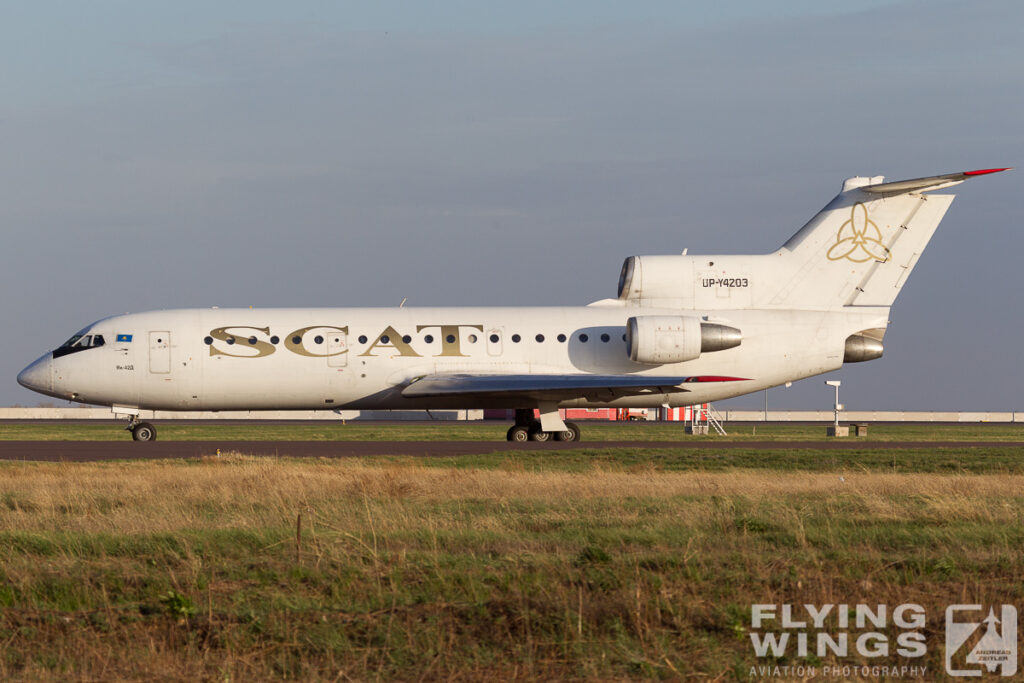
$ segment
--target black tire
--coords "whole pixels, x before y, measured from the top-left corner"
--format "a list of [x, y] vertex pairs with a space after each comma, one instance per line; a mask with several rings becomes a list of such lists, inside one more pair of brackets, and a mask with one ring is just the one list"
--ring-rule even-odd
[[156, 429], [151, 423], [145, 422], [139, 422], [131, 430], [133, 441], [155, 441], [157, 437]]
[[530, 438], [529, 432], [526, 427], [518, 426], [512, 426], [508, 431], [507, 436], [508, 440], [514, 442], [527, 442]]
[[570, 442], [580, 441], [580, 429], [575, 423], [569, 422], [564, 422], [568, 430], [555, 432], [555, 438], [557, 441]]
[[546, 442], [550, 440], [553, 434], [550, 432], [543, 431], [539, 423], [533, 426], [529, 431], [529, 440], [537, 442]]

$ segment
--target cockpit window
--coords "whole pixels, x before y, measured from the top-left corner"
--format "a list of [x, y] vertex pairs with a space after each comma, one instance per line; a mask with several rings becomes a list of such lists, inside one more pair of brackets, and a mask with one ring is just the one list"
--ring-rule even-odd
[[98, 334], [86, 334], [82, 331], [73, 336], [52, 353], [55, 358], [92, 348], [103, 346], [105, 343], [103, 336]]

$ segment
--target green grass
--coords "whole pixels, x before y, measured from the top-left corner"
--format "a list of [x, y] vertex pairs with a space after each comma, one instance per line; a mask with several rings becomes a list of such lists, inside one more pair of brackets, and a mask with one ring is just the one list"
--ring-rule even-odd
[[[156, 421], [160, 440], [251, 440], [344, 441], [379, 440], [398, 441], [421, 440], [463, 440], [502, 441], [509, 424], [502, 422], [460, 422], [450, 421], [415, 424], [362, 422], [334, 423], [297, 421], [286, 423], [253, 424]], [[727, 424], [728, 436], [686, 436], [682, 423], [615, 423], [603, 421], [580, 422], [585, 441], [677, 441], [708, 440], [763, 441], [820, 440], [826, 437], [823, 424], [761, 423], [743, 423]], [[1005, 423], [925, 424], [884, 423], [871, 425], [866, 440], [875, 441], [1024, 441], [1024, 424]], [[0, 440], [115, 440], [128, 438], [121, 422], [106, 421], [98, 423], [0, 423]]]
[[[919, 603], [927, 610], [928, 655], [919, 660], [884, 659], [942, 671], [943, 610], [950, 602], [1020, 603], [1024, 593], [1024, 448], [998, 443], [1012, 438], [1012, 427], [972, 425], [948, 430], [944, 440], [988, 430], [989, 444], [975, 447], [861, 450], [785, 449], [588, 449], [566, 452], [510, 452], [442, 458], [289, 459], [228, 456], [186, 460], [85, 463], [0, 463], [0, 676], [6, 680], [317, 680], [708, 679], [748, 681], [751, 665], [813, 663], [793, 655], [771, 663], [754, 658], [748, 636], [752, 603]], [[425, 425], [435, 431], [455, 426], [485, 432], [491, 425]], [[853, 656], [837, 664], [877, 664]]]
[[519, 468], [529, 471], [586, 472], [598, 467], [609, 470], [661, 472], [688, 471], [722, 472], [743, 469], [768, 469], [778, 472], [867, 472], [972, 474], [993, 473], [1024, 474], [1024, 446], [994, 444], [981, 446], [971, 446], [845, 450], [813, 448], [776, 449], [626, 448], [598, 449], [586, 448], [556, 453], [544, 453], [516, 451], [446, 457], [415, 458], [403, 456], [386, 456], [366, 459], [365, 462], [388, 462], [457, 469], [496, 469]]

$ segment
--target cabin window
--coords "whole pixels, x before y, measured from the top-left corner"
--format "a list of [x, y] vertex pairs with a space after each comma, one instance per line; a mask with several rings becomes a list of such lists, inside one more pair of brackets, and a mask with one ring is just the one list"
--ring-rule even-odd
[[490, 342], [493, 343], [497, 343], [499, 340], [499, 336], [496, 334], [491, 334], [489, 338]]
[[544, 335], [542, 334], [537, 334], [535, 337], [536, 342], [541, 343], [544, 341]]
[[214, 340], [211, 336], [207, 336], [203, 339], [204, 343], [211, 346]]
[[363, 344], [367, 343], [368, 339], [365, 335], [360, 335], [358, 338], [358, 343]]
[[589, 340], [589, 336], [585, 333], [581, 333], [579, 336], [579, 341], [583, 343], [585, 343]]
[[429, 344], [433, 343], [434, 339], [432, 335], [428, 334], [424, 336], [424, 341]]
[[275, 345], [279, 343], [279, 337], [275, 335], [270, 337], [270, 343]]
[[560, 342], [565, 342], [566, 340], [566, 335], [562, 334], [560, 334], [557, 336], [557, 340]]
[[610, 337], [607, 333], [603, 333], [600, 338], [602, 342], [606, 343], [610, 341]]
[[402, 337], [402, 341], [407, 344], [409, 344], [412, 340], [411, 336], [409, 335], [405, 335]]
[[522, 340], [519, 334], [513, 334], [511, 337], [512, 342], [514, 343], [518, 343]]

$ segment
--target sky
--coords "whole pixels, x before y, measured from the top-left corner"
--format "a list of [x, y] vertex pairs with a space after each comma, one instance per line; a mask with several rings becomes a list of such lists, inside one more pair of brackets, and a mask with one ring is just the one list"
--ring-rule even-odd
[[[208, 306], [392, 306], [408, 296], [408, 305], [575, 305], [614, 296], [621, 261], [631, 254], [763, 253], [774, 250], [833, 197], [849, 175], [884, 175], [891, 180], [971, 169], [1021, 165], [1024, 160], [1024, 4], [1016, 0], [812, 2], [614, 2], [606, 0], [501, 3], [295, 2], [149, 3], [100, 1], [19, 3], [4, 9], [0, 27], [0, 188], [0, 318], [7, 323], [0, 365], [0, 405], [34, 405], [48, 400], [16, 385], [17, 371], [94, 319], [129, 311]], [[1020, 255], [1024, 253], [1024, 169], [966, 183], [893, 308], [884, 358], [833, 372], [849, 410], [1024, 410]], [[814, 378], [767, 392], [771, 409], [826, 409], [832, 391]], [[763, 392], [720, 407], [762, 407]]]

